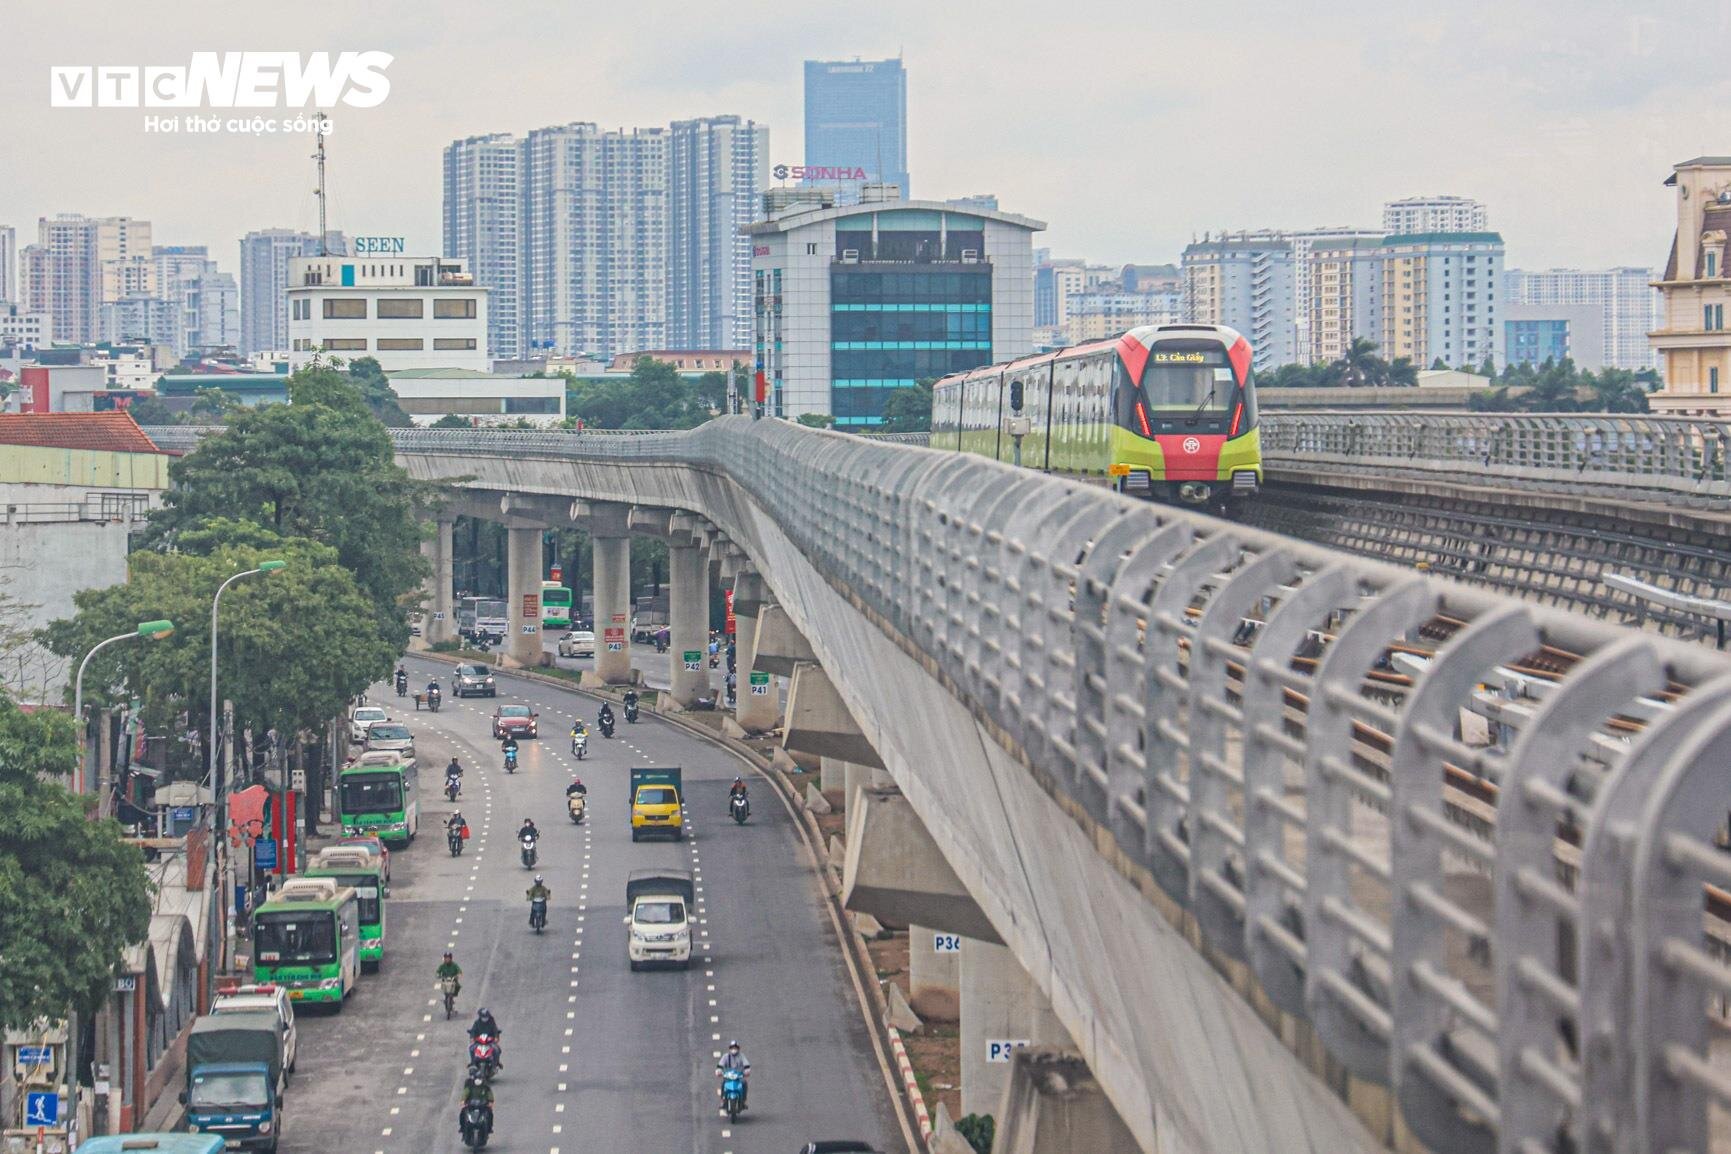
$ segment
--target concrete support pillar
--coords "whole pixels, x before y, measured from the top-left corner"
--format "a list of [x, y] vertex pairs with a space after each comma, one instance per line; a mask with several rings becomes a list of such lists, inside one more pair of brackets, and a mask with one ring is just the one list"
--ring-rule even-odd
[[1001, 1108], [996, 1114], [995, 1154], [1068, 1154], [1072, 1151], [1087, 1151], [1102, 1154], [1138, 1154], [1140, 1147], [1080, 1055], [1058, 1048], [1032, 1047], [1016, 1052], [1010, 1067], [1009, 1090]]
[[1014, 1048], [1023, 1045], [1072, 1047], [1073, 1043], [1051, 1009], [1051, 1004], [1007, 947], [973, 939], [963, 940], [960, 958], [960, 1022], [963, 1113], [997, 1114], [1010, 1081]]
[[597, 645], [595, 672], [601, 681], [608, 684], [621, 684], [632, 681], [630, 625], [631, 610], [630, 591], [630, 536], [624, 533], [602, 536], [598, 530], [592, 529], [592, 548], [594, 564], [593, 583]]
[[893, 779], [885, 770], [851, 761], [840, 761], [843, 775], [844, 807], [850, 809], [854, 807], [856, 794], [863, 789], [884, 789], [893, 788], [895, 784]]
[[456, 639], [457, 633], [453, 591], [454, 582], [453, 517], [436, 519], [434, 535], [423, 543], [423, 552], [432, 568], [428, 580], [428, 596], [423, 617], [422, 638], [428, 645]]
[[848, 795], [845, 789], [847, 763], [841, 759], [825, 756], [820, 759], [820, 789], [827, 791], [834, 789], [844, 789], [844, 804]]
[[928, 926], [909, 924], [909, 1004], [923, 1020], [957, 1021], [960, 1015], [960, 937]]
[[504, 651], [511, 662], [519, 666], [533, 668], [540, 666], [546, 659], [542, 646], [540, 595], [541, 591], [543, 531], [538, 527], [508, 527], [507, 532], [507, 605], [508, 635]]
[[756, 667], [758, 625], [762, 609], [767, 605], [767, 590], [761, 576], [755, 573], [740, 573], [734, 582], [734, 609], [736, 621], [736, 723], [748, 733], [760, 733], [773, 729], [780, 712], [779, 689], [770, 673]]
[[[670, 594], [669, 651], [671, 698], [681, 706], [689, 707], [709, 688], [707, 643], [710, 592], [709, 567], [704, 549], [696, 543], [683, 544], [676, 540], [668, 545]], [[697, 653], [697, 670], [687, 669], [686, 654]]]

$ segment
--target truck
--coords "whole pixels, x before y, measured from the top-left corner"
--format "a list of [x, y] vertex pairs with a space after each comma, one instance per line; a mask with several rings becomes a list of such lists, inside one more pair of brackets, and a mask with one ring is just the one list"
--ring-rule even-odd
[[627, 879], [625, 924], [628, 929], [628, 957], [631, 970], [638, 971], [650, 965], [663, 964], [689, 969], [691, 953], [690, 913], [694, 902], [694, 881], [691, 871], [675, 869], [632, 870]]
[[282, 1105], [286, 1074], [286, 1037], [283, 1021], [276, 1012], [262, 1010], [225, 1012], [196, 1019], [188, 1036], [186, 1055], [187, 1084], [179, 1099], [185, 1107], [188, 1131], [220, 1135], [227, 1147], [276, 1152], [283, 1128]]
[[683, 840], [682, 791], [682, 777], [680, 767], [631, 769], [630, 776], [629, 802], [632, 840], [637, 841], [651, 834], [669, 833], [676, 840]]
[[632, 641], [642, 643], [652, 642], [657, 631], [670, 626], [670, 597], [666, 592], [658, 595], [640, 595], [634, 603], [631, 627]]

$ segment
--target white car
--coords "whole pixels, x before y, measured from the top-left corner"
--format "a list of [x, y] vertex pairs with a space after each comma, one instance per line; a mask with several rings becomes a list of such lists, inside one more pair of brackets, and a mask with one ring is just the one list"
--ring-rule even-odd
[[296, 1065], [297, 1037], [294, 1009], [287, 988], [272, 984], [240, 985], [231, 992], [219, 994], [212, 1004], [211, 1013], [267, 1010], [275, 1012], [284, 1024], [285, 1042], [284, 1064], [288, 1071], [293, 1071]]
[[596, 643], [595, 634], [591, 631], [572, 631], [563, 635], [557, 643], [558, 654], [562, 657], [595, 657]]
[[390, 720], [384, 708], [373, 706], [360, 706], [355, 709], [350, 717], [349, 738], [351, 744], [363, 744], [366, 740], [368, 730], [373, 723]]

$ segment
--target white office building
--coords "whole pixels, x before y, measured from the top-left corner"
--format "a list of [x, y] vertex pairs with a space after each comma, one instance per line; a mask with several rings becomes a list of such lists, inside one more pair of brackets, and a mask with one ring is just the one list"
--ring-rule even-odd
[[522, 143], [510, 134], [492, 134], [455, 141], [443, 151], [443, 254], [462, 260], [474, 276], [477, 284], [489, 290], [489, 352], [496, 360], [526, 357], [523, 310]]
[[1383, 205], [1383, 231], [1390, 234], [1405, 235], [1434, 233], [1485, 232], [1489, 230], [1487, 206], [1471, 198], [1447, 195], [1413, 197], [1387, 202]]
[[291, 258], [287, 293], [290, 365], [297, 368], [317, 356], [347, 361], [372, 356], [385, 371], [446, 368], [486, 372], [489, 363], [486, 350], [488, 292], [477, 284], [460, 261], [433, 257], [365, 256], [329, 258]]
[[[281, 352], [289, 348], [287, 289], [290, 283], [290, 261], [298, 257], [317, 257], [321, 250], [317, 235], [290, 229], [274, 228], [248, 232], [240, 242], [240, 274], [239, 291], [241, 352], [246, 355], [262, 352]], [[328, 232], [323, 252], [340, 257], [348, 252], [347, 241], [341, 232]]]
[[386, 374], [400, 406], [416, 425], [429, 426], [448, 416], [459, 416], [478, 428], [522, 422], [548, 427], [558, 426], [566, 416], [566, 380], [561, 376], [533, 376], [497, 373], [465, 368], [397, 369]]
[[858, 204], [796, 203], [751, 226], [756, 317], [753, 364], [772, 388], [771, 413], [791, 419], [805, 413], [832, 413], [839, 428], [867, 427], [881, 422], [883, 405], [892, 391], [957, 371], [1022, 356], [1032, 351], [1033, 313], [1032, 236], [1045, 222], [1003, 212], [963, 211], [940, 201], [868, 200]]
[[32, 348], [43, 347], [51, 343], [51, 318], [44, 314], [29, 312], [17, 303], [0, 302], [0, 347], [13, 347]]
[[668, 269], [669, 349], [704, 349], [748, 348], [752, 334], [752, 242], [743, 230], [757, 218], [758, 195], [768, 182], [769, 128], [733, 115], [674, 122], [671, 126], [669, 156]]
[[1634, 266], [1602, 269], [1507, 270], [1503, 279], [1507, 303], [1524, 306], [1595, 306], [1601, 313], [1595, 334], [1602, 342], [1600, 349], [1585, 350], [1580, 343], [1587, 330], [1576, 331], [1572, 345], [1574, 359], [1583, 366], [1593, 363], [1633, 371], [1657, 367], [1658, 357], [1646, 334], [1663, 326], [1661, 296], [1651, 283], [1659, 278], [1656, 270]]

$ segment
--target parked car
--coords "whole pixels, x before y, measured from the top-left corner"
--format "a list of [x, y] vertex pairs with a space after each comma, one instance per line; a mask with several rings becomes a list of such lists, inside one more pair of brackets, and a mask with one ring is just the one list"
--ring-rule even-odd
[[274, 1011], [283, 1025], [285, 1041], [284, 1065], [291, 1072], [296, 1068], [297, 1034], [293, 1004], [288, 991], [285, 987], [267, 983], [241, 985], [230, 991], [220, 991], [212, 1003], [211, 1012], [215, 1013], [266, 1010]]
[[387, 713], [382, 707], [372, 706], [359, 706], [351, 713], [349, 725], [349, 739], [352, 744], [361, 744], [365, 742], [368, 728], [374, 723], [389, 720]]
[[534, 738], [538, 736], [538, 714], [525, 705], [503, 705], [496, 708], [492, 725], [494, 740], [501, 740], [509, 733], [521, 738]]
[[494, 677], [485, 665], [465, 664], [456, 666], [451, 679], [454, 696], [463, 697], [482, 695], [489, 697], [496, 697], [496, 687]]
[[373, 855], [379, 864], [381, 879], [388, 884], [390, 880], [390, 852], [379, 837], [368, 835], [347, 835], [335, 839], [331, 845], [365, 850]]
[[406, 725], [391, 721], [374, 722], [367, 731], [364, 749], [366, 753], [387, 752], [400, 754], [404, 759], [415, 759], [414, 737]]
[[594, 657], [596, 650], [596, 641], [594, 633], [590, 631], [572, 631], [564, 634], [557, 642], [557, 650], [560, 657]]

